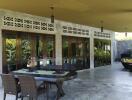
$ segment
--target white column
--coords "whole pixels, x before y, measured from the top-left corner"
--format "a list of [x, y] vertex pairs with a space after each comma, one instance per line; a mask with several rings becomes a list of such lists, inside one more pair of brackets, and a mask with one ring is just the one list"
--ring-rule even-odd
[[114, 45], [113, 50], [113, 54], [114, 58], [113, 56], [113, 62], [116, 60], [117, 56], [117, 42], [114, 37]]
[[62, 65], [62, 40], [61, 29], [60, 31], [61, 28], [59, 24], [57, 22], [57, 28], [56, 26], [57, 30], [56, 28], [57, 31], [55, 37], [55, 53], [56, 59], [55, 62], [56, 60], [56, 65]]
[[[0, 27], [0, 74], [2, 74], [2, 31]], [[2, 83], [1, 78], [0, 76], [0, 89], [2, 87]]]
[[114, 31], [111, 35], [111, 65], [113, 65], [114, 59], [114, 52], [115, 48], [114, 50], [115, 46], [115, 35]]
[[91, 29], [90, 34], [90, 69], [94, 69], [94, 33]]

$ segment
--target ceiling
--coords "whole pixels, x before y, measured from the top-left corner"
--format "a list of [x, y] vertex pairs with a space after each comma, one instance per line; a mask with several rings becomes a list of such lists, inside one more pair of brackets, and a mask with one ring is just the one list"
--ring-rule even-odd
[[42, 16], [50, 17], [51, 13], [51, 11], [50, 7], [53, 6], [55, 7], [54, 14], [55, 14], [55, 18], [61, 20], [73, 22], [75, 23], [87, 25], [96, 27], [100, 27], [101, 25], [101, 21], [102, 19], [104, 28], [119, 32], [124, 31], [131, 31], [132, 33], [132, 1], [130, 0], [0, 0], [0, 8], [5, 9], [21, 12], [27, 13], [35, 15]]

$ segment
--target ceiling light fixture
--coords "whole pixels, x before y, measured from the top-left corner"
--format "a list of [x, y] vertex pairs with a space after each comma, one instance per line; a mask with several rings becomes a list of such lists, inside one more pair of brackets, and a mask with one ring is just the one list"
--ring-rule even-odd
[[103, 22], [102, 20], [101, 22], [101, 32], [103, 32], [104, 31]]
[[54, 23], [54, 7], [53, 6], [49, 8], [51, 8], [51, 23]]

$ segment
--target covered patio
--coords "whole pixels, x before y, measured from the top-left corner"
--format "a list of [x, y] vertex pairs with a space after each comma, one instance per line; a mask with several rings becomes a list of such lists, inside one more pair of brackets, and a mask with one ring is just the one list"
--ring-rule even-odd
[[[132, 97], [131, 95], [132, 91], [132, 73], [124, 68], [120, 62], [115, 62], [116, 57], [119, 49], [117, 45], [116, 38], [116, 33], [123, 33], [126, 39], [130, 35], [126, 32], [132, 31], [131, 23], [132, 17], [130, 13], [132, 12], [131, 5], [129, 0], [124, 1], [122, 0], [118, 1], [110, 0], [106, 1], [106, 0], [95, 1], [87, 0], [40, 0], [38, 1], [34, 0], [30, 1], [24, 0], [15, 0], [11, 2], [7, 0], [1, 0], [0, 7], [0, 76], [0, 95], [2, 99], [7, 100], [14, 100], [16, 95], [16, 100], [20, 97], [25, 100], [29, 97], [29, 99], [41, 100], [45, 99], [58, 100], [130, 100]], [[41, 92], [41, 95], [38, 93]]]

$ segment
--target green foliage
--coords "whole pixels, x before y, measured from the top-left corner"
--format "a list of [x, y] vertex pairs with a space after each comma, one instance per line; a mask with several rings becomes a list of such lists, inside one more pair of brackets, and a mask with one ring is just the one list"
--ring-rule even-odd
[[111, 51], [106, 49], [106, 46], [109, 46], [110, 48], [110, 41], [108, 40], [103, 40], [95, 39], [95, 46], [94, 51], [95, 61], [95, 65], [96, 67], [99, 66], [107, 65], [111, 63]]
[[22, 62], [27, 62], [28, 59], [31, 55], [31, 44], [29, 40], [22, 40], [21, 44], [22, 54]]
[[16, 59], [16, 39], [6, 39], [6, 55], [7, 61], [8, 63], [12, 64], [16, 61], [15, 57]]

